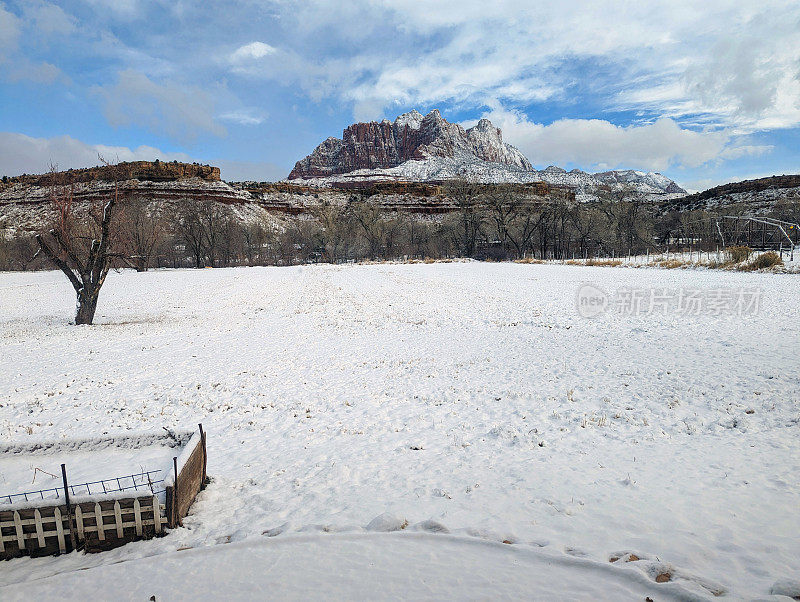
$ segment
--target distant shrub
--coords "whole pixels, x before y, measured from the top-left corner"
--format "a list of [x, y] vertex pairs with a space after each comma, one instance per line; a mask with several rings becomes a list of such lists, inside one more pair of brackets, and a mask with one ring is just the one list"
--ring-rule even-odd
[[667, 269], [675, 269], [687, 267], [692, 263], [676, 259], [670, 259], [668, 260], [664, 260], [657, 263], [659, 267]]
[[752, 270], [767, 269], [779, 265], [783, 265], [783, 262], [779, 255], [773, 251], [769, 251], [758, 256], [751, 262], [749, 263], [747, 267]]
[[729, 258], [732, 263], [740, 263], [746, 261], [750, 257], [752, 253], [752, 249], [747, 246], [732, 246], [727, 249], [727, 254]]

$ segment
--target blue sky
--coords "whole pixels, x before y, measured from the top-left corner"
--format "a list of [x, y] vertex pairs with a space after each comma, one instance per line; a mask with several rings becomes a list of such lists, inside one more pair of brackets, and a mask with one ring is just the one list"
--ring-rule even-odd
[[338, 135], [352, 121], [390, 118], [414, 108], [424, 113], [438, 107], [445, 118], [468, 126], [486, 116], [541, 169], [550, 164], [593, 171], [620, 168], [660, 171], [690, 189], [700, 189], [726, 181], [800, 171], [800, 3], [781, 1], [572, 2], [452, 1], [429, 2], [361, 0], [346, 2], [241, 1], [208, 3], [183, 0], [78, 0], [63, 2], [0, 0], [0, 175], [45, 171], [50, 161], [63, 168], [96, 164], [98, 152], [108, 159], [196, 160], [221, 165], [225, 179], [279, 179], [326, 137]]

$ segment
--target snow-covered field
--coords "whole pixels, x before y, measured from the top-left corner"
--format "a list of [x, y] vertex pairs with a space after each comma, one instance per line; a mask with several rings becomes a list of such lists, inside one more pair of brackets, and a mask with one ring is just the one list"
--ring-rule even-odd
[[[281, 597], [495, 597], [644, 599], [725, 597], [769, 599], [771, 591], [800, 594], [800, 516], [800, 281], [795, 275], [466, 262], [424, 265], [327, 266], [112, 273], [102, 291], [96, 327], [72, 327], [73, 294], [61, 273], [0, 274], [0, 443], [149, 430], [207, 428], [211, 484], [199, 497], [183, 527], [156, 541], [140, 542], [102, 554], [14, 560], [0, 564], [0, 598], [87, 597], [100, 583], [134, 599], [191, 597], [193, 584], [244, 598], [261, 586]], [[761, 289], [761, 304], [754, 315], [660, 312], [629, 315], [611, 311], [589, 320], [576, 312], [576, 292], [588, 281], [603, 289]], [[638, 561], [608, 560], [633, 552]]]

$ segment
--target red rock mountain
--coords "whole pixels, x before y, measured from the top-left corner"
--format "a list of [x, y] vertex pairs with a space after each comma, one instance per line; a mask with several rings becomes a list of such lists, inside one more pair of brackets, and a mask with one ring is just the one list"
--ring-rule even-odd
[[462, 158], [503, 164], [530, 171], [532, 166], [525, 156], [514, 147], [503, 142], [501, 131], [492, 125], [490, 121], [483, 119], [475, 126], [466, 130], [457, 124], [452, 124], [443, 119], [437, 109], [424, 116], [415, 110], [402, 115], [393, 122], [387, 121], [353, 124], [345, 129], [341, 139], [331, 137], [322, 142], [310, 155], [297, 162], [288, 179], [320, 178], [362, 169], [378, 169], [395, 167], [410, 160], [426, 160], [434, 157], [445, 158]]

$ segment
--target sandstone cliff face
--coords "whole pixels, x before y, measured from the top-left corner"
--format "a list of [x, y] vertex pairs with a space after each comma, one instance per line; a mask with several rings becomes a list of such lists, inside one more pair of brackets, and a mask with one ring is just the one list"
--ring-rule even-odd
[[344, 130], [342, 139], [328, 138], [309, 155], [297, 162], [288, 179], [324, 177], [364, 169], [378, 169], [395, 167], [409, 160], [425, 160], [433, 157], [448, 158], [467, 158], [508, 165], [522, 169], [532, 169], [530, 162], [514, 147], [503, 142], [502, 133], [484, 118], [475, 127], [465, 130], [459, 125], [446, 122], [437, 109], [424, 116], [415, 111], [402, 115], [393, 122], [388, 121], [353, 124]]

